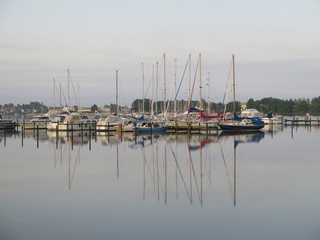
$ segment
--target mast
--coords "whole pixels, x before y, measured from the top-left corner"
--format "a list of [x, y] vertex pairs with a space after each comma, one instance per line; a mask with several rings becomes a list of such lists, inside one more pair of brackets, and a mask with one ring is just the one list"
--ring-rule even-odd
[[235, 112], [235, 68], [234, 59], [234, 55], [232, 55], [232, 59], [233, 71], [233, 112]]
[[154, 113], [153, 109], [154, 101], [154, 65], [152, 65], [152, 94], [151, 109], [151, 116], [153, 119]]
[[189, 54], [189, 81], [188, 94], [188, 98], [190, 101], [190, 96], [191, 82], [191, 54]]
[[70, 72], [69, 74], [69, 67], [67, 70], [67, 79], [68, 77], [67, 82], [67, 88], [68, 92], [67, 99], [68, 97], [67, 102], [68, 107], [70, 107], [70, 88], [69, 87], [70, 83], [69, 85], [70, 80], [69, 76]]
[[143, 97], [142, 106], [143, 104], [142, 109], [144, 115], [145, 112], [144, 105], [145, 101], [144, 92], [144, 65], [142, 62], [142, 74], [143, 88]]
[[116, 70], [116, 113], [117, 115], [119, 110], [118, 107], [118, 70]]
[[78, 111], [80, 108], [80, 90], [79, 83], [77, 84], [78, 88]]
[[163, 110], [163, 114], [165, 114], [165, 112], [164, 112], [166, 108], [166, 67], [165, 54], [163, 54], [164, 68], [164, 97]]
[[200, 112], [202, 109], [202, 93], [201, 95], [202, 90], [202, 86], [201, 71], [201, 52], [199, 55], [199, 69], [200, 83]]
[[158, 62], [156, 62], [156, 114], [158, 114], [158, 84], [159, 80], [158, 69]]
[[210, 72], [208, 72], [208, 114], [210, 114]]
[[60, 87], [60, 97], [59, 101], [60, 107], [60, 114], [62, 111], [62, 105], [61, 100], [62, 92], [61, 81], [59, 85]]
[[[177, 59], [173, 60], [175, 61], [175, 66], [174, 81], [175, 93], [175, 95], [177, 91], [176, 88], [176, 77], [177, 73], [176, 75], [177, 65]], [[177, 116], [177, 110], [176, 101], [176, 97], [175, 100], [174, 105], [175, 119]]]
[[56, 90], [55, 92], [56, 84], [55, 79], [53, 79], [54, 83], [53, 90], [53, 107], [55, 111], [55, 96]]

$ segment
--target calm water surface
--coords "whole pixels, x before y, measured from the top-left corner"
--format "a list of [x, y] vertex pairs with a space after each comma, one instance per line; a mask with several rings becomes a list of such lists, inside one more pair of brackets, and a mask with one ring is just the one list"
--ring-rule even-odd
[[284, 127], [252, 134], [199, 136], [175, 135], [153, 136], [107, 136], [104, 132], [90, 137], [88, 132], [84, 136], [49, 133], [45, 131], [14, 134], [0, 132], [0, 239], [10, 240], [63, 239], [235, 239], [285, 239], [296, 240], [320, 239], [320, 147], [319, 143], [320, 131], [319, 127]]

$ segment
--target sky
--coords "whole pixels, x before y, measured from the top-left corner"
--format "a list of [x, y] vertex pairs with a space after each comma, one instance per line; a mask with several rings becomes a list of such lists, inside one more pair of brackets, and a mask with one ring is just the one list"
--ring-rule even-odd
[[[230, 96], [230, 90], [225, 88], [229, 80], [232, 55], [235, 54], [236, 90], [236, 98], [240, 101], [246, 101], [251, 98], [258, 100], [268, 96], [282, 99], [299, 98], [311, 98], [320, 96], [320, 1], [316, 0], [259, 0], [201, 0], [195, 1], [183, 0], [86, 0], [0, 0], [0, 104], [10, 103], [20, 104], [38, 101], [50, 106], [59, 106], [59, 91], [60, 83], [64, 94], [61, 98], [63, 106], [68, 94], [68, 68], [71, 76], [69, 84], [70, 105], [77, 105], [78, 98], [81, 106], [104, 105], [116, 102], [116, 70], [118, 70], [118, 91], [120, 105], [130, 105], [134, 99], [143, 97], [152, 98], [152, 79], [154, 79], [154, 97], [156, 90], [156, 66], [158, 61], [158, 99], [163, 100], [166, 86], [166, 99], [174, 99], [174, 80], [176, 75], [177, 86], [182, 82], [177, 98], [188, 100], [189, 77], [195, 84], [193, 99], [199, 99], [200, 71], [202, 86], [202, 98], [215, 102], [222, 102], [226, 91]], [[188, 70], [183, 74], [189, 55], [191, 53], [191, 77]], [[201, 71], [197, 64], [201, 53]], [[164, 82], [164, 70], [166, 74], [166, 85]], [[56, 88], [54, 92], [54, 81]]]

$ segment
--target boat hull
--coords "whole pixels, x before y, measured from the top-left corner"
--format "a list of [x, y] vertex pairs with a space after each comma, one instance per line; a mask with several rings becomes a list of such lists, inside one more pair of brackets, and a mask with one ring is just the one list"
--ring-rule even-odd
[[166, 131], [169, 127], [170, 126], [165, 126], [163, 127], [153, 127], [155, 128], [147, 127], [138, 127], [134, 130], [141, 133], [152, 133], [150, 132], [155, 133], [166, 132]]
[[218, 123], [218, 127], [219, 126], [221, 130], [240, 131], [246, 131], [253, 130], [253, 131], [261, 129], [265, 126], [263, 125], [258, 125], [250, 124], [246, 125], [236, 124], [228, 124]]

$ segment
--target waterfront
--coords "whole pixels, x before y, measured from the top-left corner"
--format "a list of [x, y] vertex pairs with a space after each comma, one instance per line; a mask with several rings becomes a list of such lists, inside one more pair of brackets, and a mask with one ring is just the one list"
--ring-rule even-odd
[[109, 136], [105, 133], [77, 135], [60, 134], [56, 137], [55, 132], [39, 131], [26, 131], [23, 139], [21, 134], [0, 134], [0, 184], [1, 210], [0, 239], [42, 239], [232, 239], [319, 239], [320, 212], [318, 205], [320, 200], [319, 177], [320, 163], [318, 141], [320, 134], [319, 127], [299, 127], [281, 127], [269, 131], [265, 130], [252, 134], [230, 135], [226, 134], [212, 135], [189, 135], [135, 136], [131, 134], [120, 136]]

